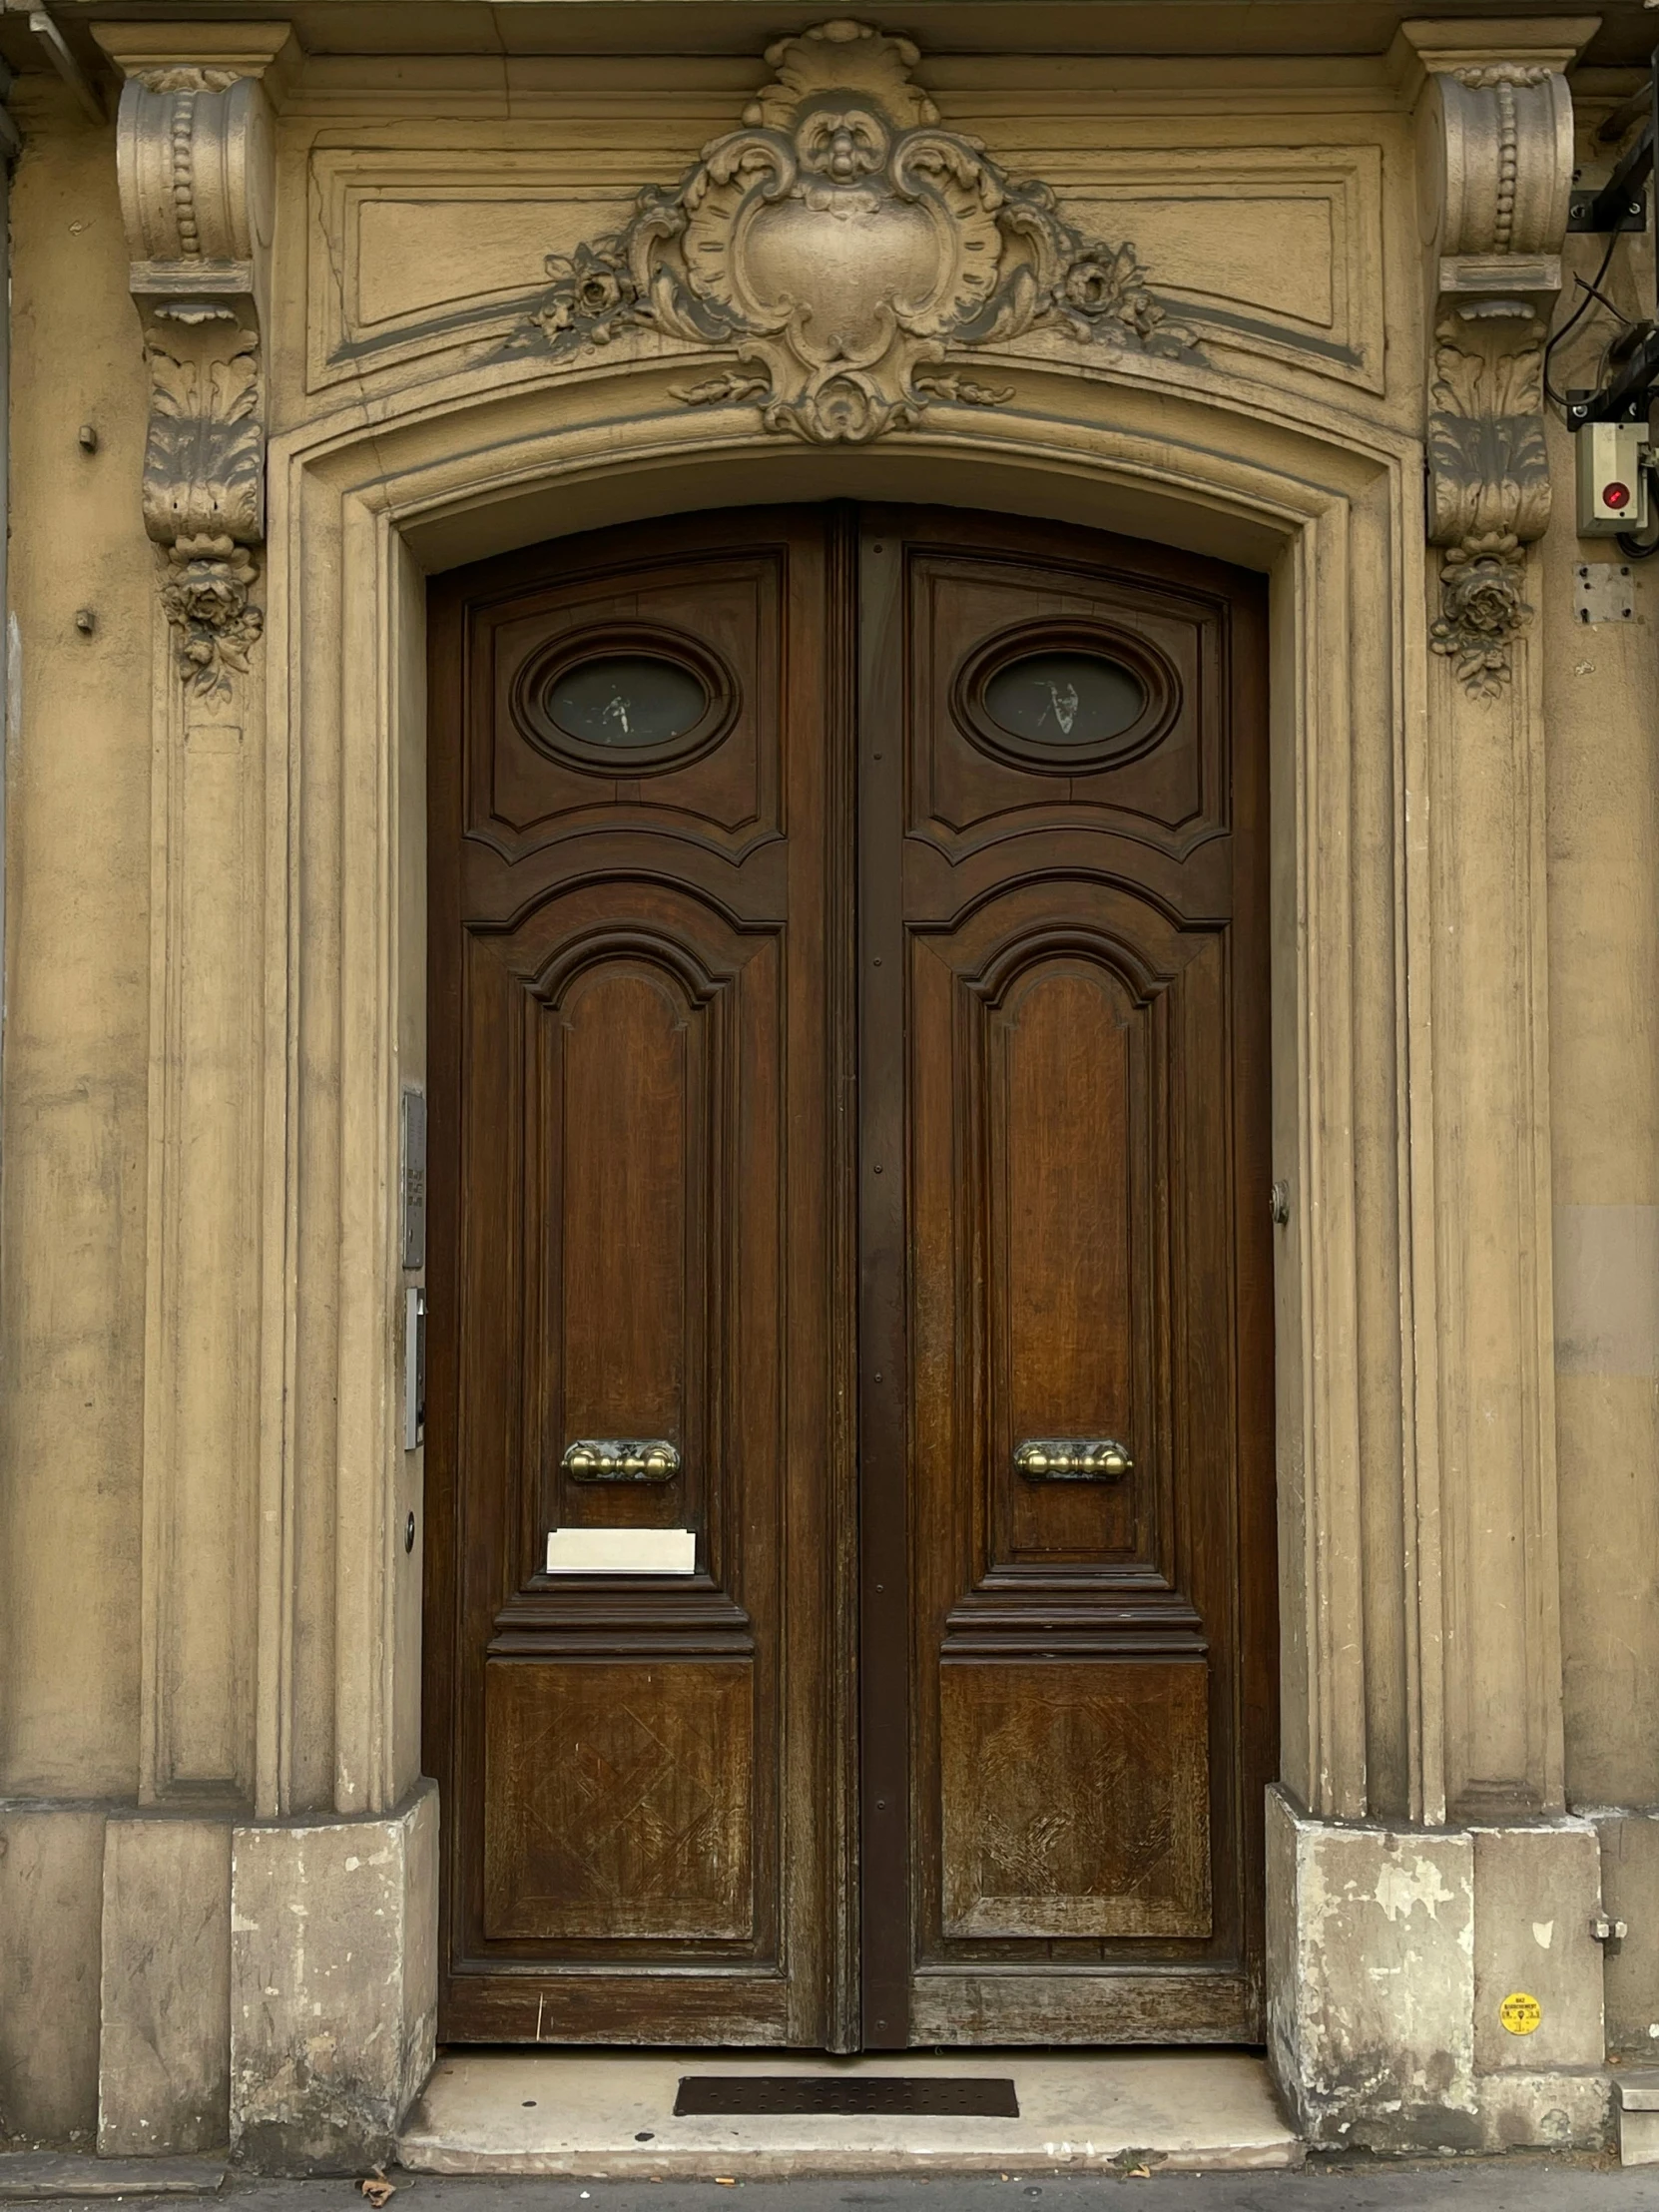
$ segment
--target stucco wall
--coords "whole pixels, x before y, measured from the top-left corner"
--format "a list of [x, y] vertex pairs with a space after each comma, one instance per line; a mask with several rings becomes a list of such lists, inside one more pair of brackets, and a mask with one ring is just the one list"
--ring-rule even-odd
[[[1659, 1804], [1659, 561], [1632, 568], [1634, 618], [1584, 625], [1575, 572], [1579, 563], [1622, 563], [1616, 544], [1574, 539], [1569, 508], [1573, 454], [1569, 434], [1556, 426], [1551, 445], [1562, 510], [1546, 544], [1540, 613], [1545, 639], [1549, 826], [1551, 1084], [1556, 1252], [1556, 1354], [1566, 1754], [1569, 1797], [1582, 1806]], [[1631, 316], [1653, 312], [1651, 242], [1620, 247], [1610, 273], [1609, 295]], [[1591, 382], [1613, 318], [1603, 314], [1558, 351], [1552, 372], [1558, 384]], [[1604, 241], [1575, 240], [1573, 266], [1593, 279]]]
[[[0, 1303], [0, 1788], [10, 1795], [128, 1797], [136, 1790], [145, 1273], [146, 1098], [149, 1045], [150, 702], [155, 567], [132, 494], [141, 462], [146, 410], [140, 339], [126, 291], [126, 252], [108, 131], [92, 128], [57, 83], [30, 77], [12, 95], [26, 145], [13, 179], [11, 572], [15, 718], [8, 723], [7, 983]], [[91, 422], [99, 451], [83, 453], [77, 431]], [[83, 607], [97, 623], [90, 637], [75, 628]]]

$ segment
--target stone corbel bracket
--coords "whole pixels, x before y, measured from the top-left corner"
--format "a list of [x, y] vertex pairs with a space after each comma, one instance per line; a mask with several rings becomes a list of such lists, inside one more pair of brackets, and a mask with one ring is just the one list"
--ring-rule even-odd
[[[1472, 697], [1496, 697], [1510, 677], [1512, 641], [1532, 615], [1525, 598], [1526, 545], [1543, 535], [1551, 508], [1544, 428], [1543, 349], [1553, 304], [1559, 292], [1573, 157], [1572, 105], [1563, 71], [1597, 26], [1593, 17], [1475, 25], [1463, 21], [1406, 23], [1401, 32], [1424, 72], [1417, 107], [1422, 236], [1430, 251], [1426, 446], [1427, 540], [1442, 550], [1439, 612], [1429, 635]], [[1479, 32], [1504, 38], [1499, 51], [1469, 43]]]
[[150, 408], [142, 493], [146, 530], [164, 552], [162, 600], [177, 635], [181, 672], [196, 698], [225, 697], [236, 673], [245, 673], [264, 618], [252, 600], [265, 524], [265, 336], [274, 197], [274, 151], [270, 108], [263, 80], [291, 36], [281, 24], [190, 25], [145, 24], [95, 26], [95, 34], [126, 74], [117, 127], [120, 194], [131, 259], [130, 285], [143, 327], [150, 380]]

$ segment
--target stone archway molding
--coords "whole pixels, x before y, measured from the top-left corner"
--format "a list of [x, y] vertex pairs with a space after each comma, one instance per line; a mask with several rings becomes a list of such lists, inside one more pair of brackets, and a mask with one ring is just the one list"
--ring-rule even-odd
[[[403, 1553], [405, 1514], [420, 1511], [418, 1463], [403, 1453], [398, 1407], [397, 1099], [422, 1068], [423, 570], [629, 515], [753, 500], [875, 494], [1044, 512], [1230, 553], [1274, 574], [1277, 1163], [1293, 1194], [1279, 1268], [1281, 1480], [1285, 1536], [1285, 1771], [1296, 1800], [1329, 1816], [1367, 1810], [1364, 1655], [1344, 1628], [1366, 1604], [1362, 1490], [1370, 1474], [1408, 1511], [1394, 1453], [1434, 1459], [1433, 1421], [1368, 1437], [1364, 1405], [1400, 1387], [1396, 1337], [1367, 1338], [1359, 1317], [1362, 1217], [1402, 1302], [1433, 1295], [1417, 1269], [1412, 1190], [1396, 1173], [1413, 1102], [1393, 1018], [1365, 1019], [1356, 1005], [1357, 972], [1391, 996], [1401, 919], [1394, 890], [1423, 860], [1406, 835], [1424, 729], [1392, 675], [1426, 660], [1413, 441], [1146, 389], [1117, 376], [1027, 370], [998, 410], [940, 406], [925, 427], [870, 451], [770, 437], [739, 402], [686, 409], [656, 364], [516, 380], [487, 395], [459, 387], [404, 422], [340, 421], [274, 440], [269, 508], [263, 963], [250, 985], [265, 1008], [263, 1181], [259, 1768], [261, 1814], [237, 1856], [235, 1925], [254, 1929], [233, 1966], [233, 1988], [292, 1990], [285, 2016], [266, 1997], [246, 2049], [233, 2019], [239, 2128], [248, 2142], [310, 2139], [291, 2086], [310, 1995], [278, 1906], [299, 1875], [291, 1853], [360, 1857], [365, 1828], [409, 1874], [393, 1929], [432, 1928], [431, 1867], [418, 1782], [418, 1557]], [[413, 2055], [372, 2084], [381, 2127], [423, 2070]], [[424, 2048], [424, 1991], [402, 1981], [408, 2051]], [[282, 1827], [326, 1789], [336, 1827]], [[1415, 1600], [1398, 1582], [1370, 1599], [1399, 1610]], [[327, 1777], [305, 1747], [332, 1740]]]

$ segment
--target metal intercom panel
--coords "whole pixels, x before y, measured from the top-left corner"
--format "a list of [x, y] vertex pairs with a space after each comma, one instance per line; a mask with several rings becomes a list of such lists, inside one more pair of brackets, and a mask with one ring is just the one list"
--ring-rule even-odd
[[414, 1085], [404, 1085], [401, 1096], [401, 1267], [413, 1273], [422, 1270], [425, 1264], [426, 1210], [427, 1116], [424, 1092]]

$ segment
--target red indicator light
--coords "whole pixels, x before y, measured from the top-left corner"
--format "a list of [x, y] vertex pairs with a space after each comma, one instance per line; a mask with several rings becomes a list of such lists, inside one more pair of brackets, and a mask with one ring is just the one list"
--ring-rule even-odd
[[1617, 512], [1628, 506], [1631, 498], [1630, 488], [1621, 481], [1613, 481], [1604, 486], [1601, 495], [1602, 505]]

